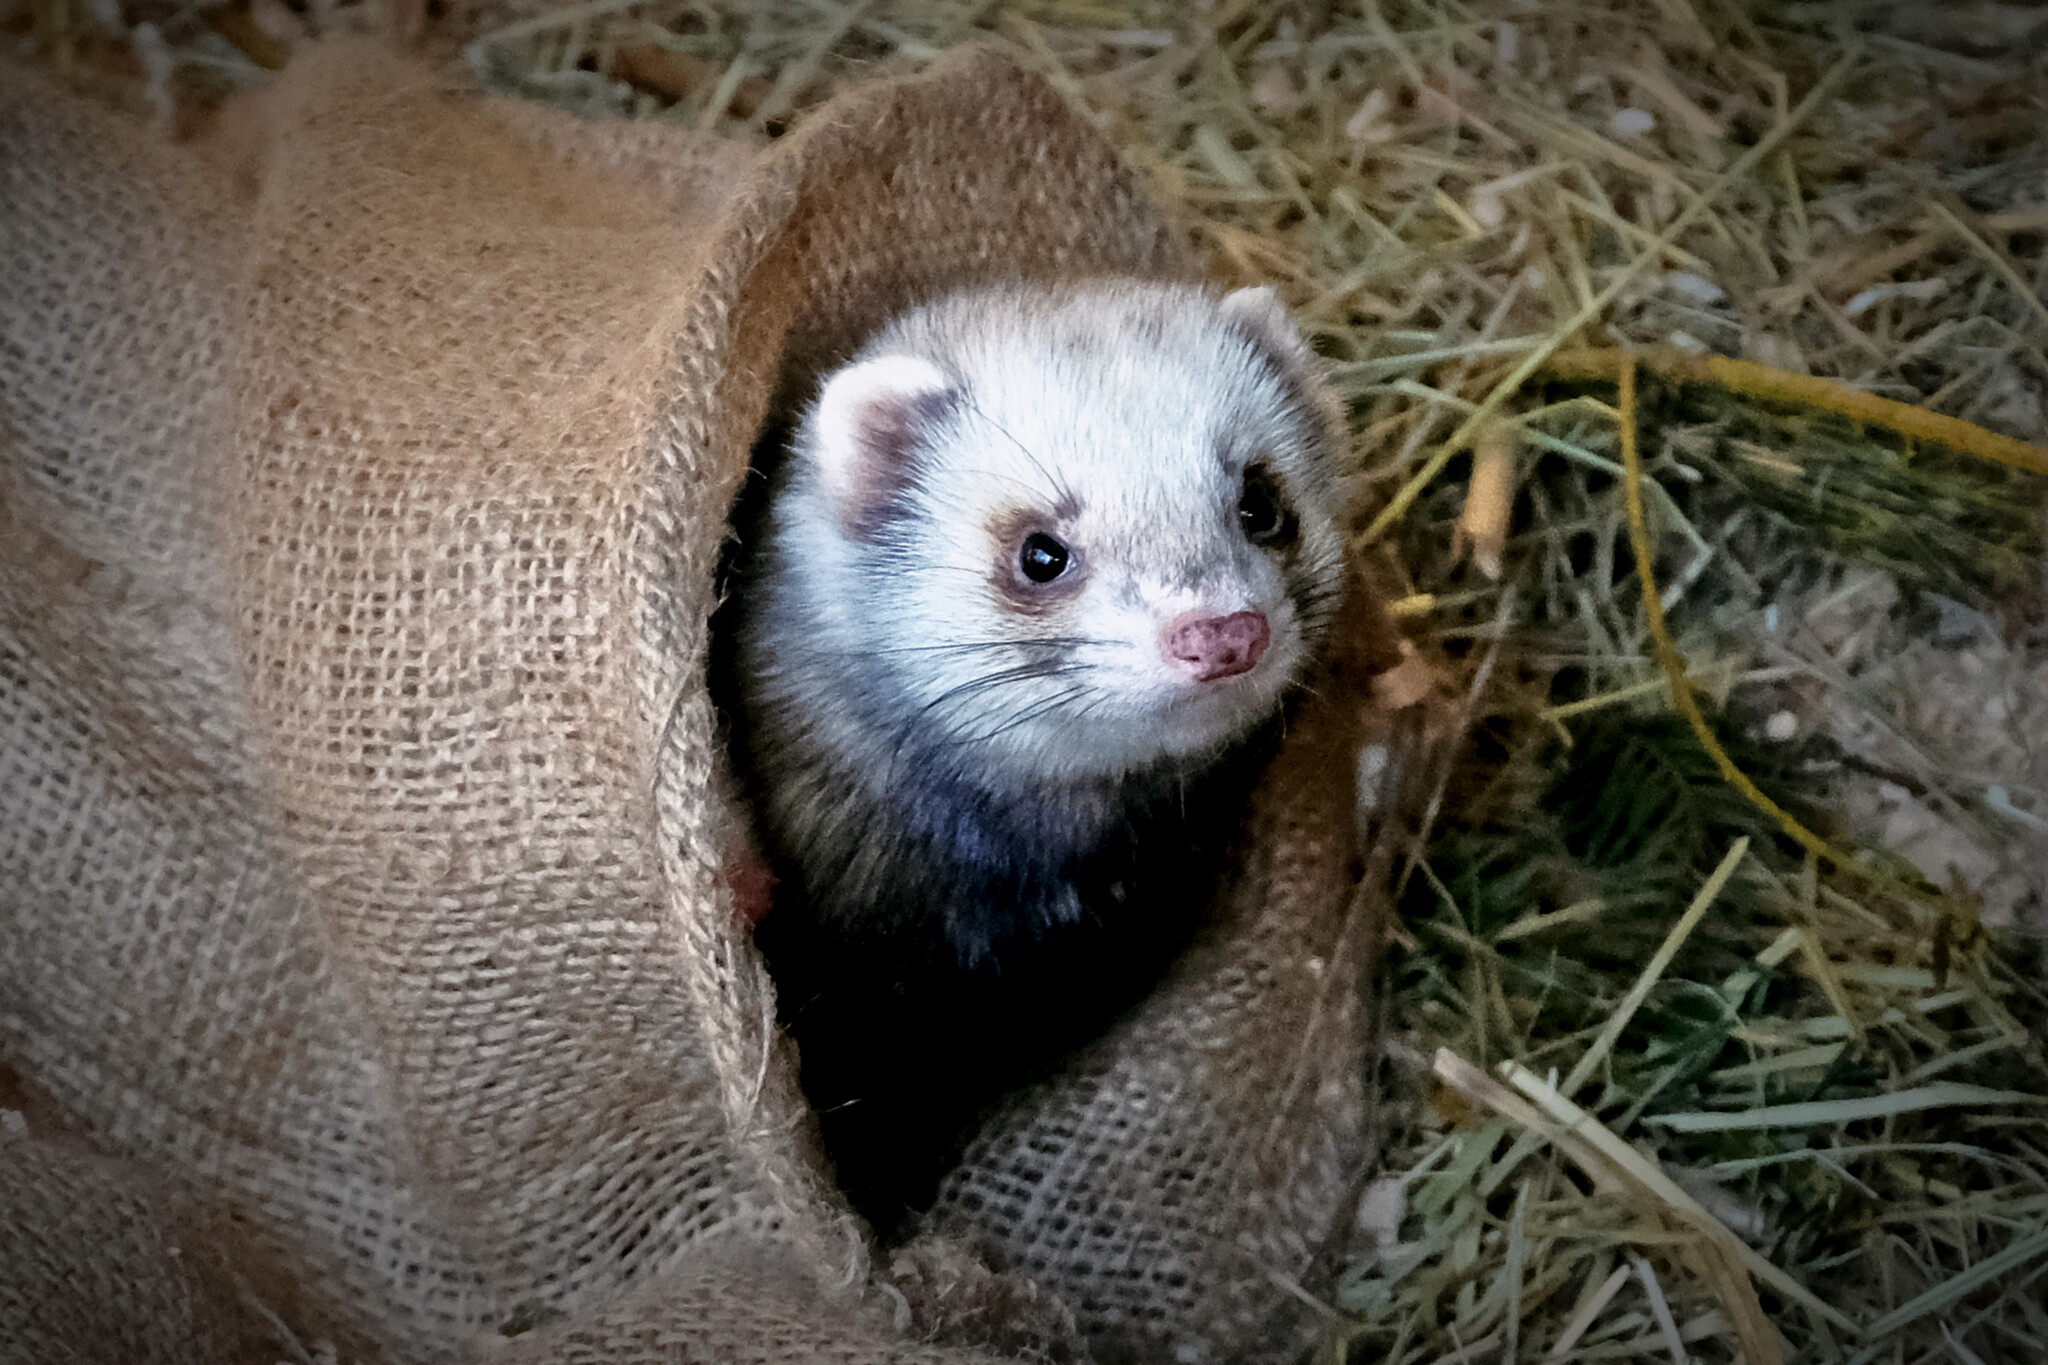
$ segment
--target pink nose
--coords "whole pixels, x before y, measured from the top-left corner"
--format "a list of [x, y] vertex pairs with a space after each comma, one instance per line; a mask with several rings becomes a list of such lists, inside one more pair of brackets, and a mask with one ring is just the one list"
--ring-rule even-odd
[[1189, 665], [1196, 681], [1208, 681], [1245, 673], [1255, 666], [1270, 643], [1271, 631], [1264, 613], [1252, 609], [1224, 615], [1197, 609], [1181, 615], [1163, 629], [1161, 640], [1162, 651], [1168, 659]]

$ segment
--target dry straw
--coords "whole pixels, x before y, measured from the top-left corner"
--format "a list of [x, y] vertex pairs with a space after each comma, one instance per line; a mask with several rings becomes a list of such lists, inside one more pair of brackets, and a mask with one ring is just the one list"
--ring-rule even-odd
[[[1308, 1291], [1328, 1308], [1330, 1362], [2037, 1362], [2048, 1358], [2048, 1011], [2021, 933], [1986, 929], [1977, 912], [2040, 929], [2048, 840], [2047, 671], [2039, 638], [2048, 356], [2048, 98], [2032, 11], [2015, 8], [1649, 0], [1140, 3], [1136, 0], [594, 0], [570, 6], [512, 1], [444, 20], [495, 87], [590, 110], [664, 118], [766, 140], [848, 77], [915, 66], [967, 38], [997, 42], [1046, 75], [1125, 149], [1227, 282], [1277, 283], [1327, 354], [1359, 435], [1360, 540], [1392, 539], [1413, 577], [1399, 610], [1473, 699], [1469, 763], [1405, 884], [1406, 926], [1392, 956], [1385, 1153], [1341, 1273]], [[148, 67], [159, 104], [271, 38], [309, 25], [256, 0], [161, 50]], [[78, 47], [92, 23], [62, 0], [40, 0], [15, 22]]]

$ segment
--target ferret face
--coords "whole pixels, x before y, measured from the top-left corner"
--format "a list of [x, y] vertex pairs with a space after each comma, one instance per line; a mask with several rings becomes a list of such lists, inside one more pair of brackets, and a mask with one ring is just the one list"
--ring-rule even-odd
[[797, 443], [797, 468], [776, 513], [777, 613], [792, 629], [760, 662], [776, 671], [779, 653], [837, 661], [838, 686], [917, 738], [1026, 778], [1112, 777], [1167, 757], [1200, 757], [1240, 738], [1273, 713], [1327, 623], [1341, 584], [1341, 555], [1328, 438], [1304, 379], [1310, 356], [1269, 290], [1245, 290], [1220, 300], [1186, 287], [1124, 285], [1053, 295], [1000, 291], [955, 296], [902, 318], [826, 383]]

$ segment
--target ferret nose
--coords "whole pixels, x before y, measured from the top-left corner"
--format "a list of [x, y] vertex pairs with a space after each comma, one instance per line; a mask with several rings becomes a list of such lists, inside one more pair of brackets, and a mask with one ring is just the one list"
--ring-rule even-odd
[[1198, 609], [1181, 614], [1162, 630], [1161, 649], [1168, 660], [1189, 666], [1195, 680], [1204, 682], [1245, 673], [1256, 665], [1271, 641], [1271, 631], [1264, 613], [1251, 609], [1225, 615]]

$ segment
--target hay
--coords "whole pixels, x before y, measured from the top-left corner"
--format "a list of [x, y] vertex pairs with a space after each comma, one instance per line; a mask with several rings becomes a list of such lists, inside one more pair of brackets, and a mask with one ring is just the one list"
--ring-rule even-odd
[[[1365, 1195], [1356, 1245], [1323, 1302], [1327, 1361], [2037, 1361], [2048, 1357], [2048, 1061], [2032, 940], [2048, 927], [2048, 670], [2042, 626], [2042, 440], [2048, 437], [2048, 121], [2034, 15], [2020, 8], [1606, 0], [1182, 6], [1163, 0], [770, 0], [492, 0], [425, 28], [498, 88], [590, 111], [672, 119], [766, 140], [851, 75], [916, 65], [967, 37], [998, 42], [1047, 75], [1120, 143], [1225, 281], [1276, 283], [1330, 358], [1359, 439], [1359, 539], [1393, 539], [1414, 579], [1400, 613], [1427, 643], [1416, 686], [1453, 693], [1472, 759], [1438, 803], [1445, 814], [1404, 880], [1408, 927], [1391, 963], [1384, 1172]], [[56, 0], [38, 0], [8, 21], [63, 63], [130, 44], [162, 118], [253, 76], [280, 22], [192, 26], [188, 10], [110, 26]], [[1642, 594], [1649, 559], [1671, 635], [1663, 664]], [[1614, 346], [1646, 355], [1639, 395], [1617, 393]], [[1955, 420], [1900, 424], [1846, 389]], [[1782, 808], [1804, 839], [1724, 780], [1732, 769]], [[1625, 469], [1617, 407], [1644, 447]], [[301, 27], [343, 24], [350, 11], [314, 6]], [[1698, 691], [1701, 735], [1673, 707]]]

